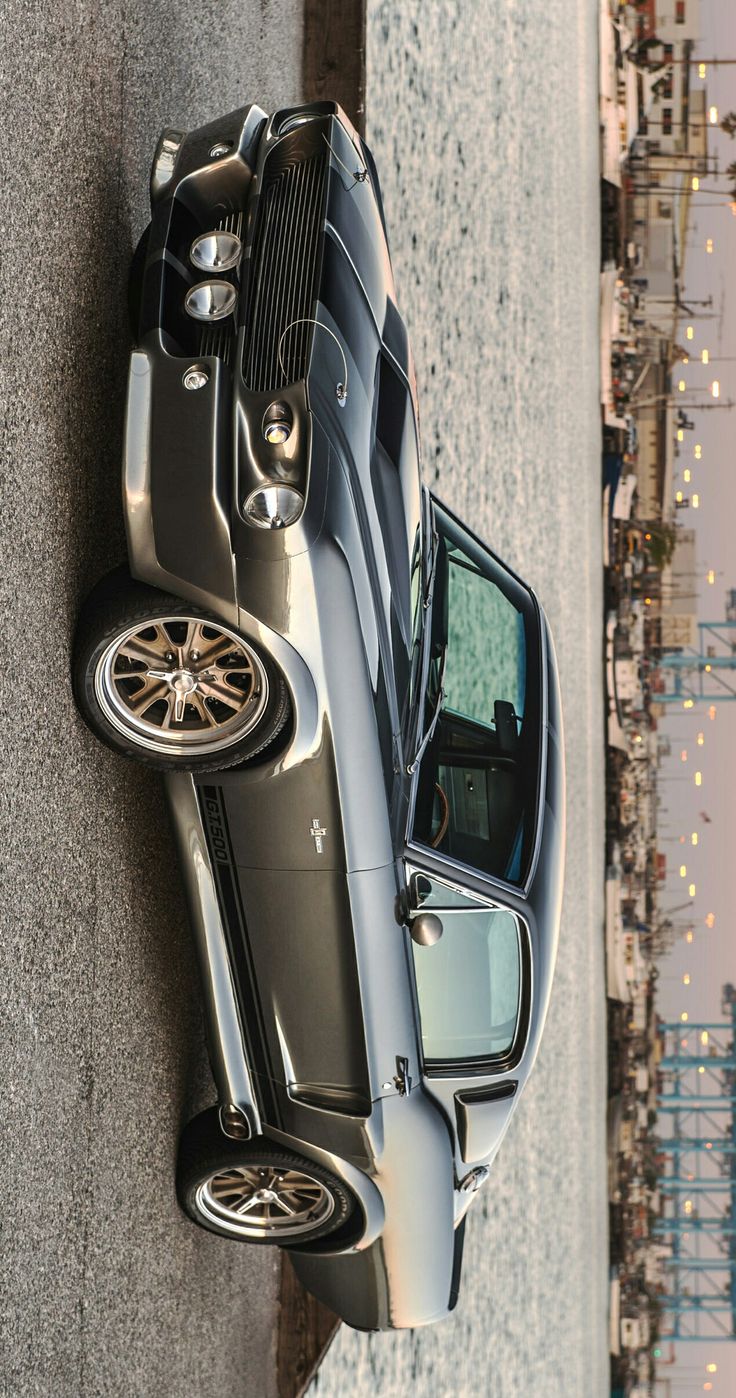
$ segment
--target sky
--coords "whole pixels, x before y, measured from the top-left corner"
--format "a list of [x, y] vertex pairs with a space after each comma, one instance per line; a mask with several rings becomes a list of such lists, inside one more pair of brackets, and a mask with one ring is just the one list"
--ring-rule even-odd
[[[676, 707], [659, 728], [671, 737], [672, 755], [660, 766], [660, 848], [668, 855], [668, 880], [659, 902], [663, 910], [687, 902], [690, 881], [696, 884], [694, 906], [672, 916], [683, 928], [670, 955], [661, 962], [657, 1009], [673, 1021], [685, 1010], [691, 1020], [721, 1020], [721, 986], [726, 981], [736, 981], [736, 939], [733, 919], [736, 810], [736, 702], [718, 705], [716, 720], [709, 720], [706, 702], [688, 713]], [[701, 508], [683, 510], [677, 518], [697, 531], [699, 619], [723, 618], [726, 591], [736, 587], [736, 407], [732, 410], [688, 411], [697, 426], [680, 447], [678, 485], [686, 495], [698, 492]], [[711, 401], [708, 386], [715, 377], [721, 382], [720, 402], [736, 399], [736, 220], [724, 198], [723, 207], [713, 207], [715, 196], [697, 193], [692, 197], [683, 299], [702, 300], [712, 294], [717, 319], [692, 318], [695, 332], [690, 363], [681, 370], [688, 387], [703, 387], [702, 400]], [[678, 1344], [676, 1364], [658, 1370], [673, 1379], [673, 1393], [699, 1394], [710, 1390], [715, 1398], [736, 1394], [736, 1344]], [[736, 0], [701, 0], [701, 40], [695, 50], [696, 58], [736, 58]], [[708, 104], [718, 105], [719, 117], [736, 108], [736, 64], [708, 68], [705, 83]], [[708, 141], [720, 171], [736, 160], [736, 142], [716, 129]], [[709, 188], [733, 184], [711, 178], [700, 182]], [[706, 368], [700, 362], [701, 349], [708, 348], [712, 363]], [[718, 1373], [710, 1376], [704, 1368], [709, 1360], [718, 1363]], [[693, 472], [689, 486], [680, 477], [686, 466]], [[716, 925], [709, 930], [704, 918], [714, 912]], [[684, 930], [693, 926], [693, 944], [686, 943]], [[712, 587], [705, 580], [709, 568], [717, 575]], [[702, 786], [695, 787], [694, 771], [702, 772]], [[713, 254], [706, 253], [706, 239], [713, 239]], [[701, 460], [695, 460], [695, 443], [702, 446]], [[699, 834], [696, 849], [690, 843], [691, 832]], [[686, 878], [679, 877], [679, 864], [686, 864]], [[697, 732], [704, 733], [703, 747], [697, 745]], [[686, 972], [692, 978], [686, 988], [681, 981]], [[702, 821], [701, 810], [711, 817], [710, 825]], [[736, 671], [726, 676], [736, 687]], [[678, 844], [683, 833], [688, 843]]]

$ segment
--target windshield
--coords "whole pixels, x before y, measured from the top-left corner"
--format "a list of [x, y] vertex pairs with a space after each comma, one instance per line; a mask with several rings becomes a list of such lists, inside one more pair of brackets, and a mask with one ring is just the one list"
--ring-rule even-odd
[[422, 743], [417, 745], [419, 771], [413, 829], [414, 838], [470, 866], [514, 884], [523, 883], [533, 843], [539, 758], [539, 638], [535, 609], [527, 591], [440, 509], [434, 510], [438, 534], [436, 572], [430, 616], [429, 653], [423, 704]]
[[448, 889], [428, 878], [422, 878], [421, 907], [439, 907], [443, 930], [442, 938], [433, 946], [412, 945], [425, 1064], [430, 1069], [461, 1062], [507, 1059], [516, 1038], [521, 999], [522, 967], [518, 918], [510, 910], [489, 908], [454, 895], [451, 906], [444, 906]]

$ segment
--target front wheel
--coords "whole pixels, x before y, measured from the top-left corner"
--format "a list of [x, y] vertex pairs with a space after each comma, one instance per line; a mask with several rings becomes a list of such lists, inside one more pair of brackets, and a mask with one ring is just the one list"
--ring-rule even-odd
[[225, 1137], [219, 1127], [219, 1114], [216, 1108], [202, 1113], [187, 1125], [181, 1138], [177, 1171], [177, 1193], [181, 1206], [194, 1222], [220, 1235], [254, 1243], [289, 1246], [313, 1241], [339, 1230], [357, 1207], [347, 1187], [324, 1167], [262, 1137], [245, 1143]]
[[237, 631], [187, 603], [131, 579], [123, 569], [102, 580], [86, 600], [78, 622], [73, 655], [73, 688], [80, 712], [96, 735], [119, 752], [162, 770], [217, 770], [251, 759], [275, 741], [288, 720], [290, 708], [285, 682], [270, 660]]

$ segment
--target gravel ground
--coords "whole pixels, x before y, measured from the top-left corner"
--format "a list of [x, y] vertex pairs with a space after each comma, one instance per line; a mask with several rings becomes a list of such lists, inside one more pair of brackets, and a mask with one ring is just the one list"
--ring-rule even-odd
[[178, 1126], [212, 1093], [204, 1057], [198, 985], [159, 780], [104, 751], [84, 729], [73, 708], [68, 675], [69, 641], [80, 599], [97, 576], [125, 554], [118, 481], [127, 349], [125, 283], [131, 249], [146, 221], [147, 175], [155, 141], [162, 125], [191, 127], [253, 99], [270, 108], [301, 97], [302, 0], [226, 0], [216, 6], [147, 1], [17, 3], [2, 5], [2, 302], [2, 651], [0, 696], [5, 753], [2, 788], [3, 928], [0, 944], [0, 1123], [2, 1262], [0, 1266], [0, 1393], [10, 1395], [188, 1395], [273, 1395], [278, 1272], [271, 1253], [225, 1244], [188, 1224], [174, 1201], [173, 1174]]

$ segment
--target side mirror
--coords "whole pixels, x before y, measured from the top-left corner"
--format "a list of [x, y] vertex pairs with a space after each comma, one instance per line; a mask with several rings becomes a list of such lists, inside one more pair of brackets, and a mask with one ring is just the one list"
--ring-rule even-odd
[[443, 934], [443, 925], [441, 920], [436, 914], [429, 912], [418, 912], [410, 922], [410, 931], [412, 939], [420, 946], [428, 947], [437, 943]]

